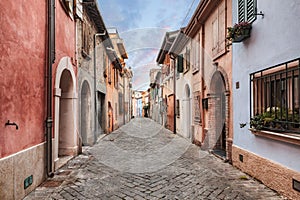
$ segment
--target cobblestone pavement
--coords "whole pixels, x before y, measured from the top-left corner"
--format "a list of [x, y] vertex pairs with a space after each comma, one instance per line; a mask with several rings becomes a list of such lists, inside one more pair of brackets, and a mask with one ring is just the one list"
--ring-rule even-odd
[[284, 199], [270, 189], [223, 161], [191, 144], [188, 140], [173, 134], [148, 118], [136, 118], [129, 123], [103, 138], [96, 144], [92, 147], [85, 148], [84, 152], [70, 161], [62, 168], [58, 171], [54, 177], [49, 179], [25, 198], [26, 200], [37, 199], [111, 199], [115, 200], [122, 199], [128, 200], [135, 199], [228, 199], [243, 199], [247, 200], [256, 199], [271, 200]]

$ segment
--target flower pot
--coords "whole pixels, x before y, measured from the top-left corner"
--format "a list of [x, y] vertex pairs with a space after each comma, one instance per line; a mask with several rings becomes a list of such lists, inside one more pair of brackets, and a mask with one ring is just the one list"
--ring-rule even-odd
[[232, 42], [236, 42], [234, 43], [240, 42], [250, 37], [251, 32], [251, 28], [253, 27], [249, 26], [246, 26], [244, 27], [239, 27], [239, 30], [235, 32], [233, 39], [232, 37]]

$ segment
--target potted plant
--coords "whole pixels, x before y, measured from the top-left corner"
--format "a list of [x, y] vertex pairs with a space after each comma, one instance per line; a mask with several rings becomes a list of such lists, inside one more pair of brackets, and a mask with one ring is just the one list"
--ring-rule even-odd
[[[299, 132], [299, 114], [295, 112], [294, 114], [289, 111], [288, 112], [284, 109], [280, 109], [279, 107], [268, 107], [265, 112], [256, 115], [250, 118], [250, 128], [253, 130], [270, 130], [274, 131], [279, 132], [287, 130], [293, 130], [297, 132]], [[247, 123], [240, 123], [241, 128], [245, 127]]]
[[232, 27], [228, 27], [227, 30], [227, 39], [233, 42], [240, 42], [244, 40], [245, 39], [250, 37], [251, 29], [252, 28], [251, 23], [247, 22], [241, 22], [237, 24], [236, 24]]

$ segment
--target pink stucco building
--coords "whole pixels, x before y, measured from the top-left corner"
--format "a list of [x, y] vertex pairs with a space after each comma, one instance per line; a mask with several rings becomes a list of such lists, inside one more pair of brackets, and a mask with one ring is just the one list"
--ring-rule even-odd
[[0, 39], [1, 52], [0, 83], [1, 87], [0, 102], [0, 120], [2, 124], [0, 128], [0, 171], [2, 179], [0, 181], [0, 199], [21, 199], [43, 181], [47, 174], [51, 175], [53, 171], [59, 167], [59, 157], [66, 155], [76, 155], [78, 150], [77, 137], [77, 110], [76, 106], [77, 96], [75, 45], [75, 29], [74, 12], [69, 1], [50, 0], [48, 1], [36, 1], [29, 3], [23, 1], [18, 3], [11, 1], [1, 1], [0, 22], [1, 26]]

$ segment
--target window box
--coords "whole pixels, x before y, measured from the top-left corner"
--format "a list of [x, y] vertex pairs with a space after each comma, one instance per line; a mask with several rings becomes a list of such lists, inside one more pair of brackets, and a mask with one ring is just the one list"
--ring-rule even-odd
[[255, 129], [256, 130], [265, 130], [277, 132], [286, 132], [287, 130], [291, 132], [299, 133], [300, 129], [299, 116], [296, 112], [295, 114], [290, 113], [286, 114], [284, 110], [277, 107], [272, 107], [274, 108], [267, 108], [267, 111], [260, 114], [254, 115], [256, 116], [251, 117], [250, 123], [250, 127]]
[[227, 39], [233, 42], [234, 43], [242, 42], [244, 40], [250, 37], [252, 27], [250, 23], [246, 22], [243, 22], [236, 24], [232, 27], [228, 27], [227, 30]]

